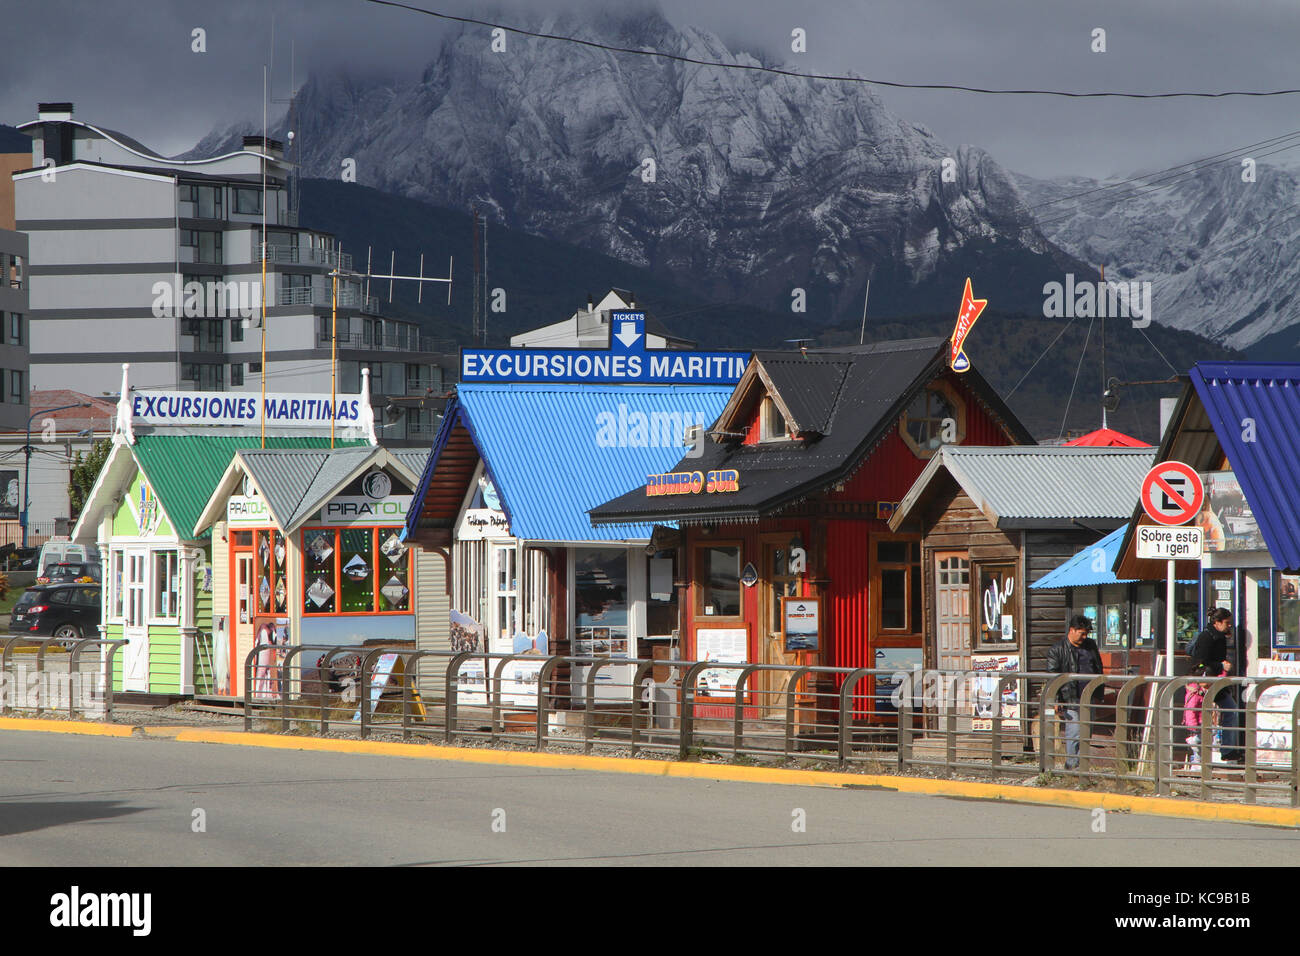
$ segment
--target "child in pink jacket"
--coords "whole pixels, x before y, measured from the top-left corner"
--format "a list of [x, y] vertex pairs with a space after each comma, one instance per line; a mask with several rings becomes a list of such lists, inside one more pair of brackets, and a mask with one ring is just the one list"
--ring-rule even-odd
[[1199, 734], [1202, 724], [1202, 717], [1201, 710], [1205, 697], [1207, 685], [1200, 683], [1193, 682], [1186, 685], [1185, 691], [1183, 723], [1191, 732], [1185, 740], [1190, 750], [1190, 766], [1198, 766], [1200, 762], [1200, 754], [1199, 747], [1200, 741]]

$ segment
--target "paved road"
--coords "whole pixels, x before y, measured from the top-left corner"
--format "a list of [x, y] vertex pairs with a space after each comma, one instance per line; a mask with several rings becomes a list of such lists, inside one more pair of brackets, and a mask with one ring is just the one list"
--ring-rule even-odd
[[[89, 738], [38, 733], [0, 732], [0, 865], [203, 865], [268, 864], [468, 865], [518, 864], [747, 865], [1120, 864], [1185, 865], [1189, 857], [1228, 865], [1295, 864], [1300, 858], [1300, 834], [1289, 830], [1109, 813], [1105, 833], [1094, 833], [1091, 812], [883, 792], [715, 782], [356, 755], [293, 752], [137, 738]], [[194, 809], [205, 811], [206, 833], [192, 832]], [[792, 831], [795, 810], [805, 813], [806, 831]]]

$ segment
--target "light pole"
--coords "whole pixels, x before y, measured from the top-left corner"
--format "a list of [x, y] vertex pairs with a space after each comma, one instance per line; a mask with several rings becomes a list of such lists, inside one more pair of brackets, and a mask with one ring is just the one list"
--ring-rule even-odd
[[30, 427], [35, 418], [55, 412], [73, 408], [88, 408], [93, 406], [88, 402], [84, 402], [40, 410], [29, 417], [26, 428], [26, 442], [24, 447], [25, 461], [23, 488], [23, 507], [21, 517], [22, 539], [22, 548], [26, 550], [28, 542], [28, 513], [30, 501], [29, 488], [30, 463], [32, 455], [32, 447], [30, 441]]

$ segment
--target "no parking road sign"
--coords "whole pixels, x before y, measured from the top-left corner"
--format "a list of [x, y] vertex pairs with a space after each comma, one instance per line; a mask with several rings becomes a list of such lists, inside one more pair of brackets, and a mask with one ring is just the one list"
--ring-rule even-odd
[[1148, 516], [1157, 523], [1169, 526], [1182, 525], [1193, 519], [1199, 513], [1204, 500], [1204, 487], [1199, 474], [1187, 464], [1177, 461], [1166, 461], [1153, 466], [1143, 480], [1141, 491], [1141, 502]]

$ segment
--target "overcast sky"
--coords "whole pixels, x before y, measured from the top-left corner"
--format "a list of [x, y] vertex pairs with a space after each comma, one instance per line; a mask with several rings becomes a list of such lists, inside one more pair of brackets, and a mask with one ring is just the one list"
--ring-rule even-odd
[[[990, 86], [1148, 91], [1300, 88], [1294, 62], [1300, 28], [1298, 0], [1090, 0], [1086, 3], [1012, 0], [660, 0], [670, 21], [717, 32], [731, 47], [765, 51], [803, 72], [850, 72], [883, 79]], [[296, 47], [297, 72], [340, 62], [355, 71], [416, 72], [434, 56], [445, 28], [433, 18], [357, 0], [44, 0], [7, 9], [0, 44], [0, 121], [14, 124], [33, 118], [37, 101], [73, 100], [78, 118], [123, 130], [168, 155], [186, 150], [215, 126], [261, 116], [262, 64], [272, 56], [271, 21], [275, 20], [273, 95], [284, 97], [288, 92], [290, 39]], [[1038, 176], [1084, 175], [1102, 177], [1163, 168], [1300, 129], [1300, 96], [1133, 102], [876, 89], [894, 112], [928, 127], [949, 145], [979, 145], [1010, 169]], [[415, 5], [510, 22], [516, 8], [506, 2], [491, 12], [461, 0], [408, 0]], [[792, 53], [789, 38], [795, 26], [807, 31], [808, 53]], [[207, 31], [207, 54], [191, 53], [191, 31], [198, 26]], [[1092, 30], [1105, 29], [1107, 52], [1091, 52]], [[1299, 148], [1259, 161], [1295, 164]], [[529, 10], [559, 8], [552, 0], [529, 0]]]

